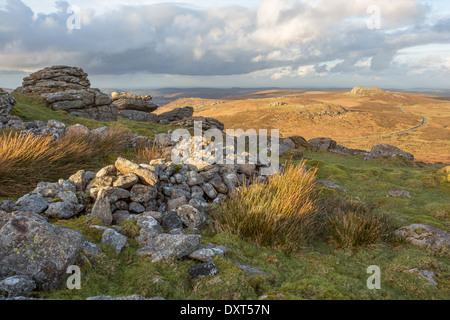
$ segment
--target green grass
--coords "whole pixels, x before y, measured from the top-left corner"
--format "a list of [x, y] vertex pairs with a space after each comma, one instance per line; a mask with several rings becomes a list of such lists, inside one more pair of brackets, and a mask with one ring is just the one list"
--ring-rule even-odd
[[[435, 299], [449, 300], [450, 296], [450, 258], [444, 254], [415, 247], [397, 239], [379, 242], [356, 248], [340, 248], [320, 235], [309, 245], [287, 255], [279, 250], [263, 248], [225, 232], [216, 234], [208, 230], [202, 234], [204, 242], [227, 246], [230, 250], [225, 257], [217, 257], [214, 261], [220, 270], [217, 277], [191, 280], [188, 273], [189, 268], [199, 263], [190, 259], [172, 260], [160, 263], [150, 263], [148, 258], [137, 257], [138, 243], [130, 238], [126, 247], [118, 257], [111, 248], [102, 247], [104, 252], [98, 259], [81, 259], [75, 263], [82, 267], [82, 290], [66, 290], [63, 283], [59, 289], [34, 294], [42, 298], [82, 299], [98, 295], [124, 296], [138, 294], [148, 297], [162, 296], [167, 299], [257, 299], [262, 296], [272, 299]], [[305, 152], [306, 167], [318, 169], [317, 175], [320, 180], [332, 180], [349, 190], [346, 195], [341, 191], [323, 189], [320, 198], [322, 202], [332, 196], [338, 199], [347, 198], [337, 207], [351, 209], [353, 205], [347, 199], [361, 198], [361, 206], [370, 208], [372, 213], [389, 215], [393, 227], [415, 223], [425, 223], [449, 231], [449, 205], [450, 184], [445, 182], [446, 174], [437, 172], [444, 166], [436, 165], [412, 165], [398, 159], [365, 161], [360, 157], [349, 157], [323, 152]], [[165, 132], [165, 126], [129, 122], [113, 124], [78, 118], [39, 107], [36, 101], [20, 101], [13, 112], [27, 120], [44, 120], [55, 119], [69, 124], [80, 123], [92, 128], [106, 125], [124, 127], [129, 131]], [[101, 233], [88, 227], [99, 222], [87, 217], [81, 217], [66, 221], [58, 221], [58, 225], [80, 230], [89, 240], [101, 246]], [[369, 276], [366, 271], [372, 264], [381, 268], [381, 290], [368, 290], [365, 284]], [[435, 273], [438, 287], [433, 287], [414, 275], [404, 272], [413, 268], [426, 269]], [[244, 273], [230, 261], [235, 261], [256, 267], [270, 274], [268, 278], [252, 277]], [[391, 189], [403, 189], [410, 192], [412, 199], [386, 197]], [[129, 222], [122, 225], [129, 236], [135, 236], [138, 230], [135, 224]], [[127, 157], [134, 152], [128, 149]]]
[[[450, 221], [450, 202], [448, 201], [450, 193], [450, 183], [445, 182], [445, 174], [438, 171], [445, 165], [421, 164], [410, 164], [394, 159], [378, 159], [365, 161], [359, 156], [351, 157], [338, 155], [326, 152], [306, 152], [305, 156], [308, 160], [305, 165], [310, 168], [318, 167], [317, 179], [324, 180], [332, 179], [337, 184], [347, 189], [349, 197], [359, 197], [362, 201], [375, 207], [375, 212], [389, 214], [398, 224], [419, 223], [425, 223], [435, 227], [450, 231], [449, 225]], [[388, 197], [388, 192], [394, 189], [402, 189], [410, 192], [411, 198], [396, 198]]]

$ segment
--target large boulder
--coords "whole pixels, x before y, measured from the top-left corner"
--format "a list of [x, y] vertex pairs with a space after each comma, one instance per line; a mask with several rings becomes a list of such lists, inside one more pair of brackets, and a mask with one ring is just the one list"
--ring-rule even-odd
[[56, 226], [47, 222], [42, 218], [36, 215], [24, 212], [19, 212], [7, 213], [0, 210], [0, 215], [3, 221], [0, 225], [0, 278], [5, 278], [16, 275], [22, 275], [27, 276], [33, 280], [39, 289], [52, 289], [57, 288], [66, 273], [68, 267], [74, 264], [82, 248], [84, 237], [80, 232], [63, 227]]
[[117, 106], [112, 103], [112, 99], [106, 94], [101, 92], [99, 89], [91, 88], [88, 76], [81, 68], [65, 66], [51, 66], [38, 71], [23, 79], [22, 87], [17, 88], [16, 91], [33, 95], [39, 95], [45, 98], [50, 108], [54, 110], [62, 110], [77, 116], [94, 119], [102, 121], [116, 121], [118, 112]]
[[141, 111], [131, 110], [120, 110], [118, 114], [119, 118], [126, 119], [134, 121], [143, 122], [158, 122], [159, 120], [158, 115], [151, 113]]
[[371, 150], [371, 155], [375, 158], [387, 158], [398, 157], [402, 157], [408, 160], [414, 161], [414, 157], [413, 155], [398, 148], [394, 146], [385, 144], [375, 145]]
[[165, 113], [159, 115], [158, 117], [159, 121], [165, 123], [169, 123], [179, 121], [187, 118], [191, 118], [194, 114], [194, 110], [191, 106], [187, 106], [183, 108], [177, 108]]
[[118, 106], [119, 111], [126, 110], [130, 110], [139, 111], [143, 112], [150, 113], [158, 109], [158, 105], [151, 103], [152, 97], [150, 96], [138, 96], [126, 93], [121, 93], [113, 92], [111, 96], [114, 104]]

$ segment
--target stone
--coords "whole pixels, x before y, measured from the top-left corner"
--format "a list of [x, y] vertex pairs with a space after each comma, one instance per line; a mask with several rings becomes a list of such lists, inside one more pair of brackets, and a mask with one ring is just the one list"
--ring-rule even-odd
[[128, 174], [120, 176], [117, 179], [112, 186], [120, 188], [127, 189], [132, 187], [139, 182], [139, 180], [138, 176], [132, 173], [130, 174]]
[[69, 180], [76, 188], [76, 191], [83, 191], [86, 187], [88, 183], [88, 180], [86, 176], [86, 172], [84, 170], [80, 170], [75, 174], [70, 177]]
[[108, 245], [112, 247], [113, 247], [117, 254], [121, 254], [120, 253], [127, 242], [127, 237], [123, 235], [112, 229], [108, 229], [103, 233], [102, 238], [102, 244], [104, 245]]
[[333, 140], [329, 138], [316, 138], [308, 141], [311, 145], [320, 150], [327, 150], [336, 148], [337, 144], [336, 141]]
[[402, 157], [410, 161], [414, 161], [414, 157], [413, 155], [398, 148], [397, 147], [385, 144], [375, 145], [371, 150], [371, 155], [375, 158], [383, 158]]
[[96, 174], [96, 178], [100, 178], [110, 176], [114, 177], [117, 174], [117, 170], [115, 166], [114, 165], [110, 165], [103, 168]]
[[388, 194], [389, 197], [406, 197], [411, 199], [411, 196], [409, 192], [404, 190], [391, 190]]
[[169, 231], [175, 229], [182, 228], [183, 226], [183, 222], [178, 216], [175, 212], [171, 212], [164, 214], [162, 218], [162, 226], [164, 229]]
[[66, 134], [71, 135], [75, 135], [75, 136], [79, 135], [83, 135], [87, 136], [90, 134], [90, 130], [85, 126], [80, 124], [74, 124], [76, 125], [69, 126], [66, 131]]
[[189, 269], [189, 275], [190, 275], [192, 279], [198, 279], [203, 278], [208, 276], [212, 276], [213, 277], [217, 275], [219, 271], [214, 263], [210, 262], [205, 263], [197, 265]]
[[193, 252], [198, 248], [201, 243], [201, 235], [180, 235], [160, 234], [155, 237], [149, 245], [137, 251], [137, 256], [151, 256], [151, 261], [156, 262], [161, 261], [170, 257], [180, 259], [188, 255]]
[[207, 244], [209, 245], [201, 245], [198, 250], [195, 251], [189, 255], [188, 254], [188, 258], [189, 258], [203, 262], [207, 262], [211, 261], [217, 256], [223, 256], [228, 252], [228, 248], [224, 246], [216, 246], [212, 244]]
[[254, 267], [237, 262], [234, 262], [235, 265], [241, 269], [244, 273], [254, 277], [258, 276], [263, 277], [267, 277], [271, 276], [267, 273], [255, 267]]
[[77, 204], [79, 203], [77, 195], [74, 192], [70, 191], [61, 191], [60, 193], [59, 191], [58, 198], [60, 199], [64, 202], [75, 204]]
[[423, 224], [411, 224], [411, 225], [402, 227], [395, 232], [396, 235], [402, 237], [408, 242], [415, 246], [434, 249], [439, 250], [447, 250], [450, 246], [450, 233], [440, 229]]
[[179, 121], [188, 118], [192, 117], [194, 113], [194, 109], [191, 107], [187, 106], [183, 108], [177, 108], [165, 113], [160, 114], [158, 117], [158, 121], [163, 122], [169, 123]]
[[340, 190], [346, 193], [347, 193], [347, 190], [345, 188], [338, 185], [332, 181], [325, 180], [327, 181], [318, 181], [318, 183], [330, 189], [335, 189]]
[[140, 214], [144, 212], [145, 211], [145, 207], [139, 203], [135, 202], [131, 202], [129, 205], [129, 209], [128, 209], [131, 213]]
[[176, 210], [176, 212], [178, 216], [189, 229], [194, 230], [198, 229], [199, 228], [206, 222], [206, 218], [205, 214], [204, 214], [192, 206], [190, 205], [183, 205]]
[[126, 175], [132, 173], [138, 176], [140, 181], [144, 184], [151, 186], [155, 186], [158, 182], [158, 178], [156, 174], [152, 171], [137, 164], [131, 161], [125, 159], [119, 156], [115, 164], [116, 168], [123, 174]]
[[415, 268], [407, 271], [407, 272], [415, 275], [419, 278], [427, 282], [428, 284], [436, 287], [438, 284], [435, 280], [436, 276], [434, 272], [426, 270], [422, 270]]
[[101, 251], [101, 248], [95, 244], [88, 241], [85, 241], [83, 244], [82, 249], [82, 253], [89, 258], [93, 258], [98, 257]]
[[18, 199], [18, 200], [14, 209], [18, 211], [24, 211], [31, 212], [39, 214], [42, 213], [48, 208], [49, 204], [48, 202], [42, 195], [38, 194], [28, 194]]
[[172, 199], [168, 201], [168, 205], [167, 207], [168, 211], [174, 211], [178, 208], [182, 206], [187, 204], [188, 202], [185, 196], [184, 196], [173, 199]]
[[0, 297], [2, 292], [6, 292], [8, 298], [17, 297], [21, 296], [28, 297], [36, 287], [36, 284], [30, 277], [22, 275], [16, 275], [18, 276], [13, 276], [0, 281]]
[[213, 199], [217, 198], [218, 194], [217, 192], [212, 185], [208, 183], [205, 183], [201, 185], [201, 186], [206, 195], [211, 199]]
[[154, 237], [165, 232], [163, 230], [155, 218], [148, 214], [143, 215], [136, 218], [137, 224], [140, 228], [140, 233], [136, 240], [138, 240], [141, 244], [145, 245], [149, 245]]
[[131, 201], [141, 203], [145, 203], [157, 197], [157, 189], [153, 187], [143, 185], [139, 184], [137, 184], [132, 187], [130, 194], [130, 197]]
[[84, 205], [75, 204], [67, 202], [57, 202], [55, 203], [50, 203], [49, 207], [48, 208], [45, 212], [44, 214], [49, 217], [51, 218], [60, 219], [69, 219], [77, 215], [84, 209]]
[[112, 210], [109, 198], [108, 199], [107, 193], [104, 189], [100, 189], [95, 203], [93, 207], [91, 212], [91, 216], [99, 219], [103, 222], [102, 223], [108, 226], [111, 225], [113, 219], [112, 216]]
[[80, 232], [63, 227], [55, 226], [40, 218], [23, 213], [16, 213], [0, 230], [0, 277], [8, 277], [12, 275], [22, 275], [30, 277], [36, 284], [38, 289], [53, 289], [57, 288], [66, 273], [68, 266], [73, 265], [81, 250], [84, 239]]

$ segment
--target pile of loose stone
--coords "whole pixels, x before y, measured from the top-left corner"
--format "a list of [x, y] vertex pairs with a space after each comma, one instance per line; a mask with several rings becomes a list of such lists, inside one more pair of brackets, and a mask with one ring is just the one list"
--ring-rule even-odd
[[[202, 244], [200, 230], [211, 226], [208, 216], [211, 203], [219, 204], [235, 193], [241, 184], [258, 174], [262, 166], [257, 164], [235, 164], [213, 165], [203, 162], [178, 165], [163, 159], [152, 161], [148, 164], [137, 164], [120, 156], [115, 163], [96, 172], [79, 171], [67, 180], [61, 180], [55, 183], [40, 182], [36, 189], [15, 202], [6, 200], [1, 203], [0, 210], [0, 290], [7, 291], [10, 296], [27, 295], [35, 288], [40, 289], [56, 288], [63, 278], [67, 268], [80, 257], [95, 259], [101, 252], [100, 246], [86, 241], [80, 232], [53, 225], [46, 220], [70, 219], [86, 215], [99, 219], [102, 224], [89, 226], [102, 232], [102, 244], [112, 246], [118, 255], [129, 241], [119, 224], [132, 220], [141, 228], [136, 239], [143, 246], [136, 254], [156, 262], [172, 257], [180, 259], [185, 257], [203, 262], [188, 271], [192, 278], [217, 275], [218, 270], [211, 260], [218, 255], [225, 255], [227, 248], [210, 244]], [[238, 265], [244, 272], [251, 267]]]

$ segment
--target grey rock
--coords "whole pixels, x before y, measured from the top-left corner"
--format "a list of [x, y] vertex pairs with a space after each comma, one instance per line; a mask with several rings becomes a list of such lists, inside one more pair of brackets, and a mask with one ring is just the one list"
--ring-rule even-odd
[[201, 243], [201, 235], [180, 235], [160, 234], [154, 238], [149, 246], [147, 246], [137, 251], [137, 256], [151, 256], [151, 262], [157, 262], [172, 257], [180, 259], [188, 255], [193, 252], [198, 248]]
[[446, 232], [446, 231], [423, 224], [414, 224], [402, 227], [394, 233], [403, 238], [408, 242], [415, 246], [434, 249], [439, 250], [448, 250], [450, 246], [450, 233]]
[[66, 202], [57, 202], [55, 203], [51, 203], [48, 208], [45, 212], [44, 214], [47, 216], [51, 218], [62, 219], [69, 219], [79, 214], [84, 208], [84, 207], [85, 206]]
[[398, 148], [397, 147], [385, 144], [375, 145], [371, 150], [371, 155], [375, 158], [385, 158], [398, 157], [402, 157], [408, 160], [414, 161], [414, 157], [413, 155]]
[[29, 276], [36, 284], [39, 289], [53, 289], [57, 287], [65, 274], [68, 267], [73, 264], [81, 250], [84, 239], [80, 232], [66, 228], [52, 225], [44, 220], [38, 218], [27, 214], [17, 213], [0, 230], [0, 269], [0, 277], [7, 277], [13, 275], [22, 275]]
[[113, 186], [116, 187], [120, 188], [127, 189], [132, 187], [139, 182], [139, 178], [135, 174], [131, 173], [132, 174], [123, 175], [118, 177], [118, 179], [114, 182]]
[[182, 228], [183, 226], [183, 221], [179, 218], [177, 214], [173, 212], [169, 212], [169, 213], [164, 214], [162, 218], [162, 226], [164, 229], [169, 231], [175, 229]]
[[103, 233], [102, 238], [102, 243], [103, 245], [107, 245], [112, 246], [118, 255], [120, 253], [127, 242], [127, 237], [122, 235], [116, 231], [112, 229], [108, 229]]
[[31, 212], [39, 214], [43, 212], [48, 208], [49, 204], [48, 202], [42, 195], [38, 194], [27, 194], [19, 199], [16, 203], [16, 207], [14, 209], [18, 211], [22, 211]]
[[207, 262], [207, 263], [197, 265], [189, 269], [189, 275], [190, 275], [192, 279], [196, 279], [203, 278], [208, 276], [212, 276], [212, 277], [216, 276], [220, 272], [215, 264], [211, 262]]
[[8, 298], [23, 296], [28, 297], [36, 287], [36, 284], [30, 277], [22, 275], [13, 276], [0, 281], [0, 292], [6, 292]]
[[140, 214], [144, 212], [145, 211], [145, 207], [139, 203], [135, 202], [131, 202], [129, 206], [129, 211], [132, 213]]
[[157, 197], [157, 189], [154, 187], [147, 186], [139, 184], [137, 184], [132, 187], [130, 195], [131, 202], [132, 201], [140, 203], [145, 203]]
[[176, 210], [176, 213], [186, 226], [192, 230], [195, 230], [199, 228], [206, 222], [206, 218], [205, 214], [194, 208], [193, 206], [189, 205], [183, 205]]
[[91, 216], [92, 216], [99, 219], [106, 225], [111, 225], [113, 219], [112, 216], [112, 210], [111, 206], [110, 201], [105, 190], [104, 189], [100, 189], [95, 203], [93, 207], [91, 212]]

